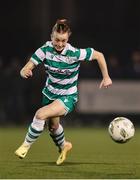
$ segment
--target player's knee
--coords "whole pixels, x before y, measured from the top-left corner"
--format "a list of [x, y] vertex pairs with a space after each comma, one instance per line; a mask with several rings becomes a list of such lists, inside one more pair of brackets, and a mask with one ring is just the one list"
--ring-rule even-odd
[[47, 116], [41, 108], [39, 109], [38, 109], [35, 115], [36, 119], [43, 120], [47, 120]]
[[59, 123], [49, 123], [48, 125], [49, 131], [53, 132], [57, 130], [59, 127]]

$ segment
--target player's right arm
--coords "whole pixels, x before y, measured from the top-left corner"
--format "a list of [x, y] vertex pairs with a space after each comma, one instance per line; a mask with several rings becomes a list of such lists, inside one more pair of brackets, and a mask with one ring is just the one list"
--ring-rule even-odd
[[26, 78], [26, 79], [30, 77], [32, 77], [33, 74], [32, 71], [38, 64], [42, 63], [45, 58], [45, 48], [43, 48], [47, 46], [44, 45], [43, 46], [37, 49], [31, 57], [30, 59], [26, 64], [21, 70], [20, 73], [21, 77]]
[[26, 79], [32, 76], [33, 75], [32, 71], [35, 67], [36, 66], [30, 59], [26, 64], [21, 70], [20, 73], [21, 77], [26, 78]]

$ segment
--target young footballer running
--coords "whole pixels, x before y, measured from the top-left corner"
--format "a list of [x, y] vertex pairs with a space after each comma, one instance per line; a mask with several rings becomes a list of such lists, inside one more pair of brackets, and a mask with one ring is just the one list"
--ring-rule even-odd
[[25, 66], [21, 69], [20, 74], [23, 78], [30, 78], [33, 74], [33, 70], [38, 64], [43, 63], [45, 67], [47, 76], [45, 86], [42, 91], [43, 95], [43, 106], [37, 110], [35, 114], [32, 122], [29, 128], [24, 141], [22, 145], [14, 153], [20, 158], [24, 158], [33, 143], [35, 142], [42, 132], [44, 128], [45, 122], [47, 122], [51, 138], [59, 149], [60, 154], [56, 162], [57, 166], [58, 165], [62, 164], [66, 158], [67, 152], [71, 150], [72, 146], [72, 143], [65, 140], [64, 131], [62, 126], [60, 123], [60, 118], [73, 110], [77, 101], [77, 96], [78, 94], [77, 87], [80, 64], [83, 61], [88, 61], [97, 60], [100, 69], [103, 77], [99, 88], [103, 87], [107, 88], [113, 83], [109, 76], [105, 59], [102, 53], [92, 48], [79, 49], [74, 47], [68, 43], [69, 38], [71, 34], [71, 31], [68, 24], [66, 19], [59, 19], [56, 23], [52, 29], [51, 37], [51, 41], [47, 41], [43, 46], [37, 49]]

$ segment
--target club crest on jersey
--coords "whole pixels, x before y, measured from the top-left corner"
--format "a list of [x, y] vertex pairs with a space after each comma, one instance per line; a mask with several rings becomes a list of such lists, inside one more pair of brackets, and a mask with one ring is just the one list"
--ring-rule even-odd
[[51, 59], [55, 58], [54, 57], [53, 53], [52, 55], [51, 53]]

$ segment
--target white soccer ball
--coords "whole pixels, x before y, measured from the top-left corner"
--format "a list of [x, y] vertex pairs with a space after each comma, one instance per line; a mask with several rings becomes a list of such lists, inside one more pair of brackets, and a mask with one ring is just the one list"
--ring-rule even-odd
[[131, 139], [134, 135], [135, 133], [135, 129], [133, 123], [128, 119], [124, 117], [118, 117], [114, 119], [113, 120], [109, 125], [108, 130], [109, 134], [114, 141], [120, 143], [124, 143]]

